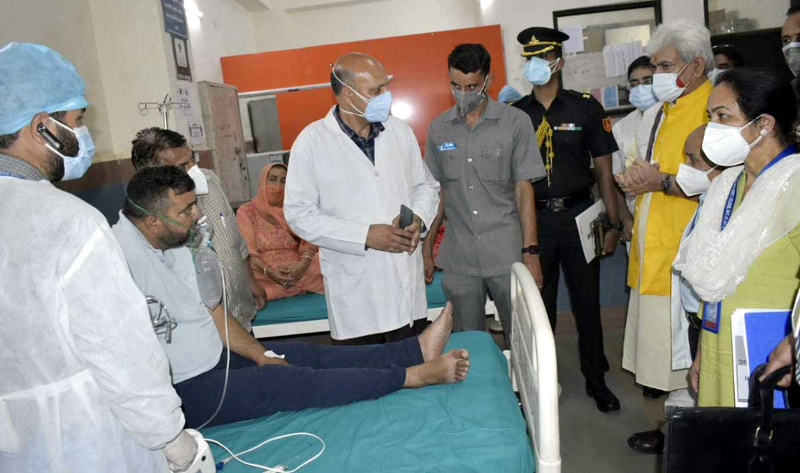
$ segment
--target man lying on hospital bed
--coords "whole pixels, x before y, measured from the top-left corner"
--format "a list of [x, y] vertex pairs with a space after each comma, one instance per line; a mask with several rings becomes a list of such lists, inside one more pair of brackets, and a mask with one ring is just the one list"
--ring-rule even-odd
[[[145, 168], [134, 176], [127, 188], [127, 198], [113, 231], [123, 250], [134, 280], [142, 293], [160, 300], [177, 323], [169, 344], [162, 336], [158, 337], [169, 359], [174, 387], [182, 400], [187, 427], [197, 427], [214, 417], [207, 425], [222, 424], [264, 416], [280, 411], [292, 411], [312, 407], [329, 407], [383, 396], [400, 389], [463, 381], [469, 369], [468, 350], [457, 349], [441, 354], [451, 334], [452, 308], [448, 303], [439, 318], [418, 337], [383, 345], [345, 347], [283, 342], [259, 342], [219, 306], [211, 312], [203, 303], [198, 287], [191, 251], [185, 246], [193, 226], [200, 218], [192, 179], [176, 166]], [[223, 345], [226, 338], [226, 318], [230, 352], [230, 365], [224, 402], [216, 415], [226, 378], [227, 355]]]

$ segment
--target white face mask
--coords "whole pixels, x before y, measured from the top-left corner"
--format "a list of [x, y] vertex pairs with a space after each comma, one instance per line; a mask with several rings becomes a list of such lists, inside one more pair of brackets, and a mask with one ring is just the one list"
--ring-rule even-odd
[[641, 111], [647, 110], [658, 102], [653, 92], [653, 88], [652, 84], [641, 84], [630, 89], [629, 99], [630, 103], [635, 106]]
[[683, 93], [685, 89], [694, 79], [690, 80], [686, 85], [682, 87], [678, 86], [677, 81], [679, 77], [686, 69], [690, 63], [688, 63], [677, 73], [655, 73], [653, 76], [653, 92], [661, 103], [673, 102], [679, 98]]
[[64, 175], [60, 181], [75, 180], [81, 178], [86, 172], [92, 163], [95, 152], [95, 145], [88, 129], [85, 125], [73, 129], [55, 119], [49, 118], [57, 125], [71, 132], [76, 136], [79, 146], [79, 150], [77, 156], [66, 156], [54, 148], [48, 143], [45, 144], [50, 150], [62, 158], [64, 163]]
[[558, 58], [551, 62], [549, 62], [541, 58], [535, 57], [531, 57], [525, 64], [523, 73], [526, 79], [533, 85], [543, 85], [548, 83], [551, 77], [561, 60], [561, 58]]
[[194, 166], [187, 171], [187, 173], [195, 183], [195, 194], [200, 195], [208, 194], [208, 186], [207, 179], [205, 175], [199, 167], [195, 164]]
[[690, 197], [696, 195], [701, 194], [707, 191], [711, 184], [708, 174], [715, 169], [713, 167], [706, 171], [699, 170], [685, 164], [681, 163], [676, 177], [676, 181], [685, 194]]
[[796, 78], [800, 73], [800, 42], [792, 42], [782, 47], [782, 50], [787, 64], [790, 69]]
[[742, 136], [741, 131], [749, 126], [761, 117], [760, 116], [741, 127], [730, 126], [712, 122], [708, 123], [702, 145], [702, 150], [710, 161], [717, 165], [726, 167], [735, 166], [743, 163], [747, 157], [751, 148], [757, 145], [763, 137], [767, 135], [768, 131], [762, 129], [758, 138], [750, 143]]

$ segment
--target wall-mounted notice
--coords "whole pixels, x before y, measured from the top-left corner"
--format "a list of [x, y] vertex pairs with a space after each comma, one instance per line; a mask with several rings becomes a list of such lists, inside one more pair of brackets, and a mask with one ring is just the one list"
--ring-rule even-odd
[[642, 55], [643, 51], [642, 45], [640, 41], [631, 42], [607, 45], [603, 47], [603, 56], [605, 68], [605, 73], [606, 77], [626, 76], [627, 72], [627, 67], [637, 58]]
[[192, 76], [186, 39], [180, 37], [175, 35], [171, 35], [171, 40], [176, 69], [177, 80], [192, 81]]
[[166, 32], [183, 38], [188, 40], [188, 33], [186, 15], [183, 0], [162, 0], [162, 6], [165, 29]]
[[566, 26], [561, 29], [561, 31], [569, 36], [569, 39], [562, 45], [564, 53], [576, 53], [583, 52], [585, 49], [583, 34], [583, 26]]

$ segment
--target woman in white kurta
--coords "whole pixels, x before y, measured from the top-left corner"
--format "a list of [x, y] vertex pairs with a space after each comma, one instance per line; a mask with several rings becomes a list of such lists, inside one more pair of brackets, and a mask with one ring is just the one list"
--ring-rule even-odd
[[[292, 147], [285, 190], [284, 213], [291, 228], [300, 238], [320, 247], [320, 260], [332, 337], [338, 341], [392, 331], [426, 317], [427, 307], [421, 249], [417, 247], [413, 253], [393, 253], [366, 248], [367, 235], [372, 224], [391, 224], [404, 204], [429, 227], [437, 211], [439, 185], [421, 158], [419, 145], [410, 127], [396, 117], [388, 117], [383, 130], [374, 140], [374, 164], [343, 130], [334, 115], [336, 106], [323, 118], [303, 129]], [[337, 97], [342, 112], [365, 110], [363, 102], [355, 106], [351, 95], [343, 88]]]

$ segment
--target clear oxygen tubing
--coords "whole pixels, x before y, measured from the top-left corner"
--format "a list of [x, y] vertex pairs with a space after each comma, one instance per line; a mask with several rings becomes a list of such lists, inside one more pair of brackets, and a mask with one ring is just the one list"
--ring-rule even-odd
[[[225, 342], [227, 353], [225, 376], [221, 398], [215, 411], [208, 420], [207, 420], [197, 428], [198, 431], [206, 426], [214, 419], [221, 409], [226, 395], [228, 383], [231, 354], [228, 322], [227, 297], [225, 281], [225, 271], [221, 268], [222, 285], [223, 291], [222, 297], [223, 301], [225, 337]], [[216, 258], [216, 252], [212, 246], [212, 251]]]
[[[220, 442], [209, 438], [204, 439], [209, 443], [217, 444], [231, 455], [229, 458], [222, 460], [223, 465], [233, 459], [247, 466], [262, 469], [267, 472], [282, 473], [294, 473], [317, 459], [323, 454], [326, 448], [326, 444], [322, 438], [314, 434], [303, 432], [298, 432], [271, 438], [251, 448], [235, 454], [230, 449]], [[282, 439], [295, 436], [306, 436], [314, 438], [320, 441], [322, 445], [321, 449], [318, 453], [290, 471], [282, 467], [270, 467], [263, 465], [248, 462], [238, 457], [258, 449], [271, 442]], [[225, 273], [223, 269], [221, 272], [222, 277], [224, 321], [227, 356], [226, 367], [223, 389], [221, 397], [215, 412], [202, 425], [197, 428], [198, 431], [210, 423], [220, 411], [226, 395], [229, 375], [230, 363], [230, 343], [228, 323], [227, 296], [225, 281]]]

